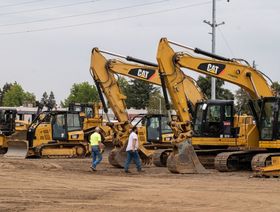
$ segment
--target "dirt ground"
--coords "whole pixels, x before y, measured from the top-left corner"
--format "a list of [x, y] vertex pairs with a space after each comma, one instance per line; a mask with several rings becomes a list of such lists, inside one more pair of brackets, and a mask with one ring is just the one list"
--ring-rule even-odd
[[279, 179], [271, 178], [267, 179], [251, 178], [252, 172], [230, 173], [220, 173], [214, 170], [210, 170], [210, 174], [200, 175], [179, 175], [169, 173], [166, 168], [146, 167], [144, 173], [138, 174], [133, 168], [131, 174], [125, 174], [123, 170], [111, 167], [105, 157], [97, 172], [90, 171], [90, 158], [84, 159], [35, 159], [17, 160], [0, 157], [0, 211], [205, 211], [280, 211], [280, 184]]

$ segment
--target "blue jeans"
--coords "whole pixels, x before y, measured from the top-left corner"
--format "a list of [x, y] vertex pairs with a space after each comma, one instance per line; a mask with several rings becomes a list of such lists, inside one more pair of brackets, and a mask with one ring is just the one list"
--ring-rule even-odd
[[141, 163], [140, 158], [138, 152], [139, 151], [127, 151], [127, 157], [124, 168], [126, 172], [127, 170], [128, 172], [129, 165], [131, 162], [132, 158], [133, 158], [136, 165], [138, 171], [141, 171]]
[[95, 168], [96, 168], [96, 167], [102, 160], [102, 155], [100, 151], [98, 146], [92, 146], [92, 167]]

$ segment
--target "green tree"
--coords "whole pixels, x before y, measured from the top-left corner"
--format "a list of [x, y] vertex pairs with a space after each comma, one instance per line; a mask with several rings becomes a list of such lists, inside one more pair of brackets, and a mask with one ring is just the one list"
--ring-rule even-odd
[[151, 94], [149, 99], [148, 106], [147, 111], [148, 109], [148, 113], [153, 114], [165, 114], [167, 113], [165, 105], [164, 97], [161, 95], [159, 91]]
[[42, 96], [41, 101], [41, 103], [46, 103], [47, 102], [49, 97], [46, 91], [45, 91]]
[[10, 89], [13, 84], [11, 83], [7, 83], [3, 86], [2, 91], [0, 88], [0, 106], [4, 105], [3, 104], [3, 102], [4, 94]]
[[128, 108], [132, 108], [131, 107], [138, 109], [142, 109], [147, 108], [150, 96], [156, 92], [160, 91], [159, 90], [159, 89], [155, 87], [151, 84], [147, 82], [140, 80], [139, 80], [136, 79], [131, 81], [131, 84], [129, 84], [126, 92], [127, 97], [126, 102]]
[[280, 94], [280, 84], [276, 81], [274, 82], [273, 82], [271, 86], [273, 90], [274, 90], [278, 97]]
[[91, 85], [87, 82], [83, 82], [81, 83], [77, 83], [73, 84], [71, 89], [70, 90], [70, 95], [62, 102], [62, 106], [66, 107], [72, 102], [81, 103], [85, 103], [94, 102], [98, 101], [98, 95], [97, 90], [95, 86]]
[[[217, 79], [216, 82], [216, 98], [218, 99], [222, 99], [229, 100], [234, 98], [234, 96], [232, 92], [228, 89], [223, 88], [224, 82], [223, 80]], [[201, 89], [204, 94], [210, 99], [211, 97], [211, 78], [207, 76], [208, 77], [205, 77], [199, 76], [197, 82], [198, 85]]]
[[34, 104], [36, 99], [34, 94], [27, 92], [25, 92], [21, 86], [16, 82], [4, 93], [3, 100], [3, 106], [20, 106], [30, 104]]
[[55, 97], [53, 91], [51, 91], [48, 99], [48, 102], [51, 108], [54, 108], [56, 106], [56, 102]]
[[123, 77], [118, 77], [118, 80], [117, 81], [121, 90], [121, 92], [125, 95], [127, 95], [129, 91], [128, 90], [129, 88], [129, 84], [127, 80]]
[[236, 104], [235, 107], [237, 112], [243, 114], [250, 114], [251, 112], [248, 104], [249, 98], [248, 94], [247, 93], [247, 92], [240, 88], [236, 91], [235, 96], [235, 100]]

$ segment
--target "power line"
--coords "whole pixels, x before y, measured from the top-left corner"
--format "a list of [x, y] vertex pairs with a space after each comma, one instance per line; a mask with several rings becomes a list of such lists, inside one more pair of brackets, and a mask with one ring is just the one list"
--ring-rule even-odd
[[31, 1], [27, 1], [19, 3], [13, 4], [2, 5], [2, 7], [0, 4], [0, 8], [4, 8], [16, 6], [25, 5], [26, 4], [37, 3], [41, 1], [46, 1], [44, 0], [35, 0]]
[[218, 28], [219, 31], [221, 35], [223, 40], [230, 52], [233, 57], [234, 57], [234, 54], [228, 42], [220, 28]]
[[182, 6], [169, 9], [160, 10], [152, 12], [142, 13], [142, 14], [126, 16], [118, 18], [114, 18], [105, 20], [88, 22], [77, 24], [66, 25], [54, 27], [52, 27], [37, 29], [26, 30], [24, 31], [10, 32], [0, 33], [0, 35], [5, 35], [18, 34], [35, 32], [48, 31], [53, 30], [57, 30], [62, 29], [71, 28], [88, 25], [95, 24], [111, 22], [122, 20], [139, 17], [146, 16], [163, 13], [170, 12], [187, 8], [195, 7], [205, 5], [211, 3], [211, 1], [206, 1], [208, 2], [205, 2], [190, 4], [183, 6], [185, 5]]
[[34, 9], [24, 10], [12, 12], [4, 13], [0, 13], [0, 16], [2, 16], [16, 14], [24, 13], [29, 12], [35, 12], [45, 10], [60, 8], [64, 7], [68, 7], [84, 4], [93, 3], [99, 1], [103, 1], [101, 0], [89, 0], [85, 1], [73, 3], [61, 5], [49, 7], [40, 8]]
[[34, 23], [51, 21], [58, 20], [66, 19], [70, 18], [86, 16], [95, 14], [99, 14], [109, 12], [122, 10], [126, 9], [130, 9], [132, 8], [145, 6], [152, 5], [168, 1], [169, 0], [163, 0], [154, 2], [139, 4], [135, 5], [122, 7], [110, 9], [98, 11], [93, 12], [85, 13], [74, 15], [63, 16], [59, 17], [42, 19], [31, 21], [20, 22], [7, 24], [0, 24], [0, 26], [11, 26], [27, 24]]

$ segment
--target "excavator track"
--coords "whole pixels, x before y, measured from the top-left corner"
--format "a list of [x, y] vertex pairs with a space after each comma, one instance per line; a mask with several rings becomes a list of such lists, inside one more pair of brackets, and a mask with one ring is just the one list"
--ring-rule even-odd
[[206, 150], [202, 149], [204, 150], [195, 150], [195, 154], [196, 153], [199, 160], [203, 166], [207, 169], [214, 169], [215, 167], [215, 157], [219, 154], [223, 152], [233, 151], [234, 150], [224, 149], [214, 149]]
[[152, 161], [155, 166], [160, 167], [166, 167], [167, 163], [167, 160], [169, 156], [172, 151], [172, 149], [159, 149], [158, 151], [157, 149], [153, 155]]
[[228, 172], [242, 170], [251, 170], [251, 161], [254, 156], [255, 155], [261, 152], [261, 150], [248, 150], [244, 151], [225, 152], [218, 154], [215, 159], [215, 169], [216, 169], [221, 172]]
[[32, 149], [35, 154], [34, 156], [41, 158], [83, 158], [86, 156], [87, 152], [87, 150], [85, 144], [79, 143], [67, 143], [53, 142], [55, 143], [51, 143], [43, 144]]
[[254, 156], [251, 162], [251, 167], [253, 171], [259, 171], [261, 168], [271, 165], [271, 160], [273, 156], [280, 156], [280, 153], [261, 153], [263, 154], [258, 154]]
[[200, 174], [209, 173], [202, 165], [199, 160], [195, 152], [193, 147], [190, 143], [189, 140], [185, 140], [187, 141], [177, 144], [177, 145], [173, 152], [172, 152], [168, 158], [167, 163], [168, 170], [172, 173], [191, 174]]

